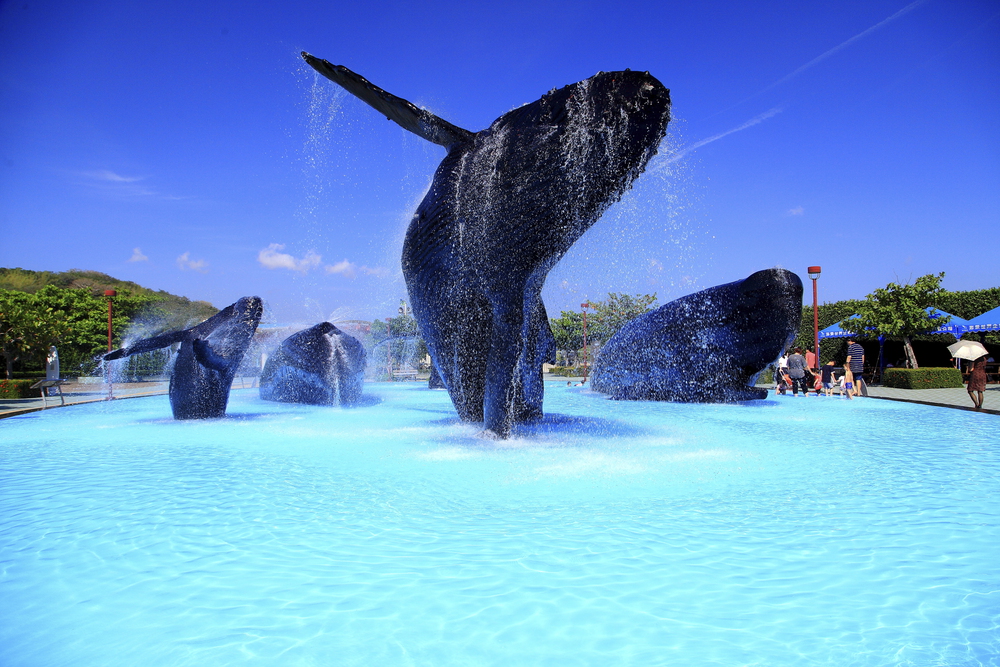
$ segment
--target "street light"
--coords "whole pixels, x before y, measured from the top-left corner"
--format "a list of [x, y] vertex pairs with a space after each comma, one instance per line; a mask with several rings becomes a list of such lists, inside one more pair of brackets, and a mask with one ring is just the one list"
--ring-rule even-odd
[[584, 363], [584, 370], [583, 385], [587, 381], [589, 365], [588, 362], [587, 339], [587, 330], [586, 309], [590, 306], [589, 302], [585, 302], [580, 305], [583, 310], [583, 341]]
[[[107, 299], [108, 303], [108, 352], [113, 351], [112, 340], [112, 300], [116, 295], [116, 291], [112, 289], [104, 290], [104, 295]], [[108, 391], [108, 400], [113, 400], [113, 388], [111, 378], [110, 363], [105, 361], [105, 368], [107, 377]]]
[[813, 297], [814, 331], [814, 349], [816, 357], [816, 366], [820, 367], [820, 352], [818, 338], [818, 309], [817, 286], [817, 281], [821, 274], [821, 266], [810, 266], [807, 270], [810, 278], [813, 282]]

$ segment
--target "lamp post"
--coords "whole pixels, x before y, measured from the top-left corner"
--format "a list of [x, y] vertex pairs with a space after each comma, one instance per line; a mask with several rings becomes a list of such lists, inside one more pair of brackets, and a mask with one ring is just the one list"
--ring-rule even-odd
[[[113, 351], [112, 335], [113, 337], [112, 320], [112, 300], [116, 295], [116, 291], [112, 289], [104, 290], [104, 295], [107, 299], [108, 307], [108, 352]], [[107, 400], [113, 400], [113, 387], [111, 377], [110, 362], [105, 362], [106, 377], [108, 388], [108, 396]]]
[[817, 286], [817, 281], [821, 274], [821, 266], [810, 266], [807, 270], [809, 276], [813, 283], [813, 296], [814, 342], [814, 349], [816, 357], [816, 363], [817, 367], [821, 366], [818, 333], [818, 309]]
[[584, 363], [584, 371], [583, 384], [587, 382], [589, 366], [588, 361], [587, 338], [587, 328], [586, 309], [590, 306], [589, 302], [585, 302], [580, 304], [583, 311], [583, 341]]

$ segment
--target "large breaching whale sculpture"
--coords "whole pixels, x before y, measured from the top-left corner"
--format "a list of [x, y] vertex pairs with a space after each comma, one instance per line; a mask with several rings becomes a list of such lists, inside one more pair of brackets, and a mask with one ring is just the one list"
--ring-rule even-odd
[[542, 416], [542, 362], [554, 359], [554, 342], [540, 295], [547, 273], [574, 243], [637, 178], [655, 152], [666, 131], [670, 113], [669, 91], [646, 71], [601, 72], [589, 79], [551, 91], [540, 99], [506, 113], [481, 132], [464, 130], [379, 88], [351, 70], [302, 53], [309, 65], [406, 129], [448, 150], [410, 224], [403, 247], [402, 267], [414, 313], [435, 364], [462, 420], [483, 421], [488, 432], [506, 438], [513, 424]]
[[790, 345], [799, 328], [802, 308], [802, 283], [798, 276], [784, 269], [770, 269], [754, 273], [744, 280], [713, 287], [668, 303], [629, 322], [602, 347], [593, 367], [592, 388], [617, 399], [658, 400], [681, 402], [731, 402], [766, 398], [767, 390], [751, 386], [758, 374]]
[[240, 299], [195, 327], [142, 340], [126, 348], [121, 348], [105, 355], [104, 359], [108, 361], [169, 346], [179, 342], [180, 347], [170, 379], [169, 398], [174, 417], [179, 420], [190, 419], [220, 418], [224, 416], [232, 382], [260, 321], [264, 306], [258, 296]]
[[329, 322], [323, 322], [310, 328], [293, 334], [284, 340], [266, 362], [260, 378], [260, 397], [265, 400], [322, 405], [353, 405], [358, 403], [362, 395], [366, 362], [366, 353], [361, 343]]

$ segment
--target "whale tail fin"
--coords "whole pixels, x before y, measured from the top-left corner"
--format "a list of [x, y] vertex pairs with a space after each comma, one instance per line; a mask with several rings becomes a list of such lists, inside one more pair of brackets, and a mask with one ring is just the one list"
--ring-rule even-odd
[[186, 330], [181, 330], [142, 340], [126, 348], [120, 348], [103, 356], [103, 359], [107, 361], [128, 357], [132, 355], [166, 347], [182, 340], [187, 332]]
[[405, 129], [427, 140], [447, 148], [456, 143], [469, 140], [474, 133], [454, 125], [415, 105], [376, 86], [358, 74], [343, 66], [334, 65], [323, 59], [317, 58], [303, 51], [301, 55], [305, 61], [319, 73], [342, 87]]

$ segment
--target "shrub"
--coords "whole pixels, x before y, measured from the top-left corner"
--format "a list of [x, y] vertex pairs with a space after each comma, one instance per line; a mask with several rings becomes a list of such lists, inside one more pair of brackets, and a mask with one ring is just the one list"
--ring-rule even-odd
[[584, 374], [584, 366], [580, 365], [581, 366], [552, 366], [549, 372], [553, 375], [557, 375], [565, 377], [582, 377]]
[[2, 379], [0, 382], [0, 399], [41, 398], [41, 389], [30, 389], [31, 385], [38, 381], [35, 379], [14, 379], [10, 380]]
[[963, 386], [962, 374], [957, 368], [929, 368], [907, 369], [898, 368], [886, 369], [883, 378], [883, 385], [887, 387], [909, 389], [959, 388]]

